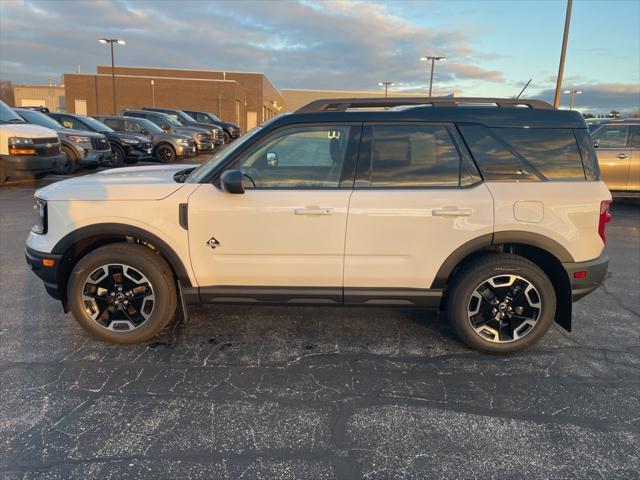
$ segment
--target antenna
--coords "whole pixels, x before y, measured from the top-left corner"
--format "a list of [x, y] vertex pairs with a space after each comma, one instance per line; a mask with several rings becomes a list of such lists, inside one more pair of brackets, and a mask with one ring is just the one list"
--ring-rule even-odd
[[531, 83], [532, 79], [530, 78], [529, 80], [520, 92], [520, 93], [514, 98], [519, 99], [522, 94], [529, 85]]

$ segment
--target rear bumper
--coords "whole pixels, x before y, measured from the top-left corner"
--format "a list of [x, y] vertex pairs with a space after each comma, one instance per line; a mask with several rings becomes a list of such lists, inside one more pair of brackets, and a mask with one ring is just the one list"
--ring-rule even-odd
[[[607, 272], [609, 260], [607, 255], [603, 252], [597, 259], [584, 262], [574, 262], [562, 264], [568, 275], [571, 284], [572, 298], [574, 302], [578, 300], [597, 289], [601, 285], [605, 278]], [[577, 272], [586, 272], [583, 278], [576, 278]]]
[[[27, 246], [25, 249], [25, 258], [27, 263], [35, 274], [43, 281], [46, 290], [49, 295], [56, 299], [60, 299], [60, 293], [58, 289], [58, 274], [62, 257], [62, 255], [41, 252], [34, 250]], [[52, 259], [54, 263], [53, 267], [46, 267], [42, 264], [43, 259]]]
[[54, 170], [58, 164], [64, 164], [66, 161], [66, 154], [62, 152], [55, 155], [43, 156], [19, 155], [20, 156], [9, 155], [2, 155], [0, 159], [3, 163], [6, 176], [27, 176], [40, 173], [46, 173]]

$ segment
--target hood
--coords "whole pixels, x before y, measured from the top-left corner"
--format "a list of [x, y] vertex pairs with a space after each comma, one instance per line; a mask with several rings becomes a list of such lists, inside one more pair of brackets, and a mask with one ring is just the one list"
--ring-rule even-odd
[[218, 125], [210, 124], [195, 122], [191, 123], [192, 122], [188, 123], [188, 126], [206, 130], [209, 132], [213, 130], [223, 130], [221, 129], [223, 128]]
[[48, 138], [57, 137], [57, 132], [49, 128], [24, 122], [26, 123], [4, 123], [0, 124], [0, 133], [2, 134], [2, 138], [14, 136], [18, 137], [35, 138]]
[[56, 130], [61, 134], [82, 136], [91, 138], [100, 137], [104, 137], [103, 133], [91, 132], [93, 131], [80, 130], [68, 128], [64, 128], [64, 127]]
[[194, 134], [206, 134], [211, 135], [211, 129], [205, 129], [194, 127], [180, 126], [182, 127], [173, 127], [171, 132], [178, 134], [186, 135], [192, 138]]
[[94, 174], [76, 177], [51, 184], [36, 191], [35, 196], [47, 201], [63, 201], [74, 200], [97, 201], [107, 201], [158, 200], [167, 197], [182, 187], [183, 184], [175, 182], [173, 177], [178, 171], [194, 168], [198, 164], [174, 164], [163, 166], [127, 167], [107, 170]]
[[114, 131], [115, 132], [107, 132], [101, 133], [108, 138], [114, 139], [128, 139], [137, 140], [140, 142], [148, 142], [149, 140], [145, 137], [141, 135], [136, 135]]

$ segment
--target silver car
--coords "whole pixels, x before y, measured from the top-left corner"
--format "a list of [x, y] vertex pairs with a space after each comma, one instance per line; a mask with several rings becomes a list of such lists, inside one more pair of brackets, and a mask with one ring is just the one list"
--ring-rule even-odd
[[640, 119], [631, 119], [623, 121], [616, 121], [604, 123], [594, 127], [591, 133], [596, 150], [603, 179], [614, 195], [619, 197], [632, 196], [640, 196]]

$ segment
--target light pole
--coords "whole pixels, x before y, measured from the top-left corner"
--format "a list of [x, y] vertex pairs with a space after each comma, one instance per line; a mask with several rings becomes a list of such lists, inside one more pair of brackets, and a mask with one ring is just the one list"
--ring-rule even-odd
[[563, 78], [564, 69], [570, 24], [572, 8], [572, 0], [567, 0], [567, 4], [563, 37], [559, 67], [554, 98], [554, 108], [558, 109], [560, 101], [560, 95]]
[[447, 59], [446, 57], [442, 56], [425, 56], [420, 59], [422, 61], [431, 61], [431, 71], [430, 76], [429, 91], [429, 95], [427, 96], [431, 97], [432, 95], [432, 89], [433, 81], [434, 69], [435, 61], [446, 61]]
[[150, 80], [152, 95], [152, 107], [155, 107], [155, 82], [153, 78], [152, 80]]
[[387, 98], [388, 94], [388, 87], [395, 85], [393, 84], [395, 83], [386, 81], [384, 82], [379, 82], [378, 85], [380, 86], [384, 86], [385, 88], [385, 98]]
[[117, 114], [116, 105], [116, 97], [115, 74], [114, 49], [114, 44], [125, 45], [125, 41], [120, 39], [112, 38], [103, 38], [99, 39], [100, 44], [101, 43], [110, 45], [111, 60], [112, 72], [112, 78], [113, 100], [113, 115]]
[[579, 90], [566, 90], [562, 93], [569, 94], [570, 94], [570, 108], [568, 109], [572, 110], [573, 109], [574, 99], [575, 95], [580, 94], [583, 92]]

